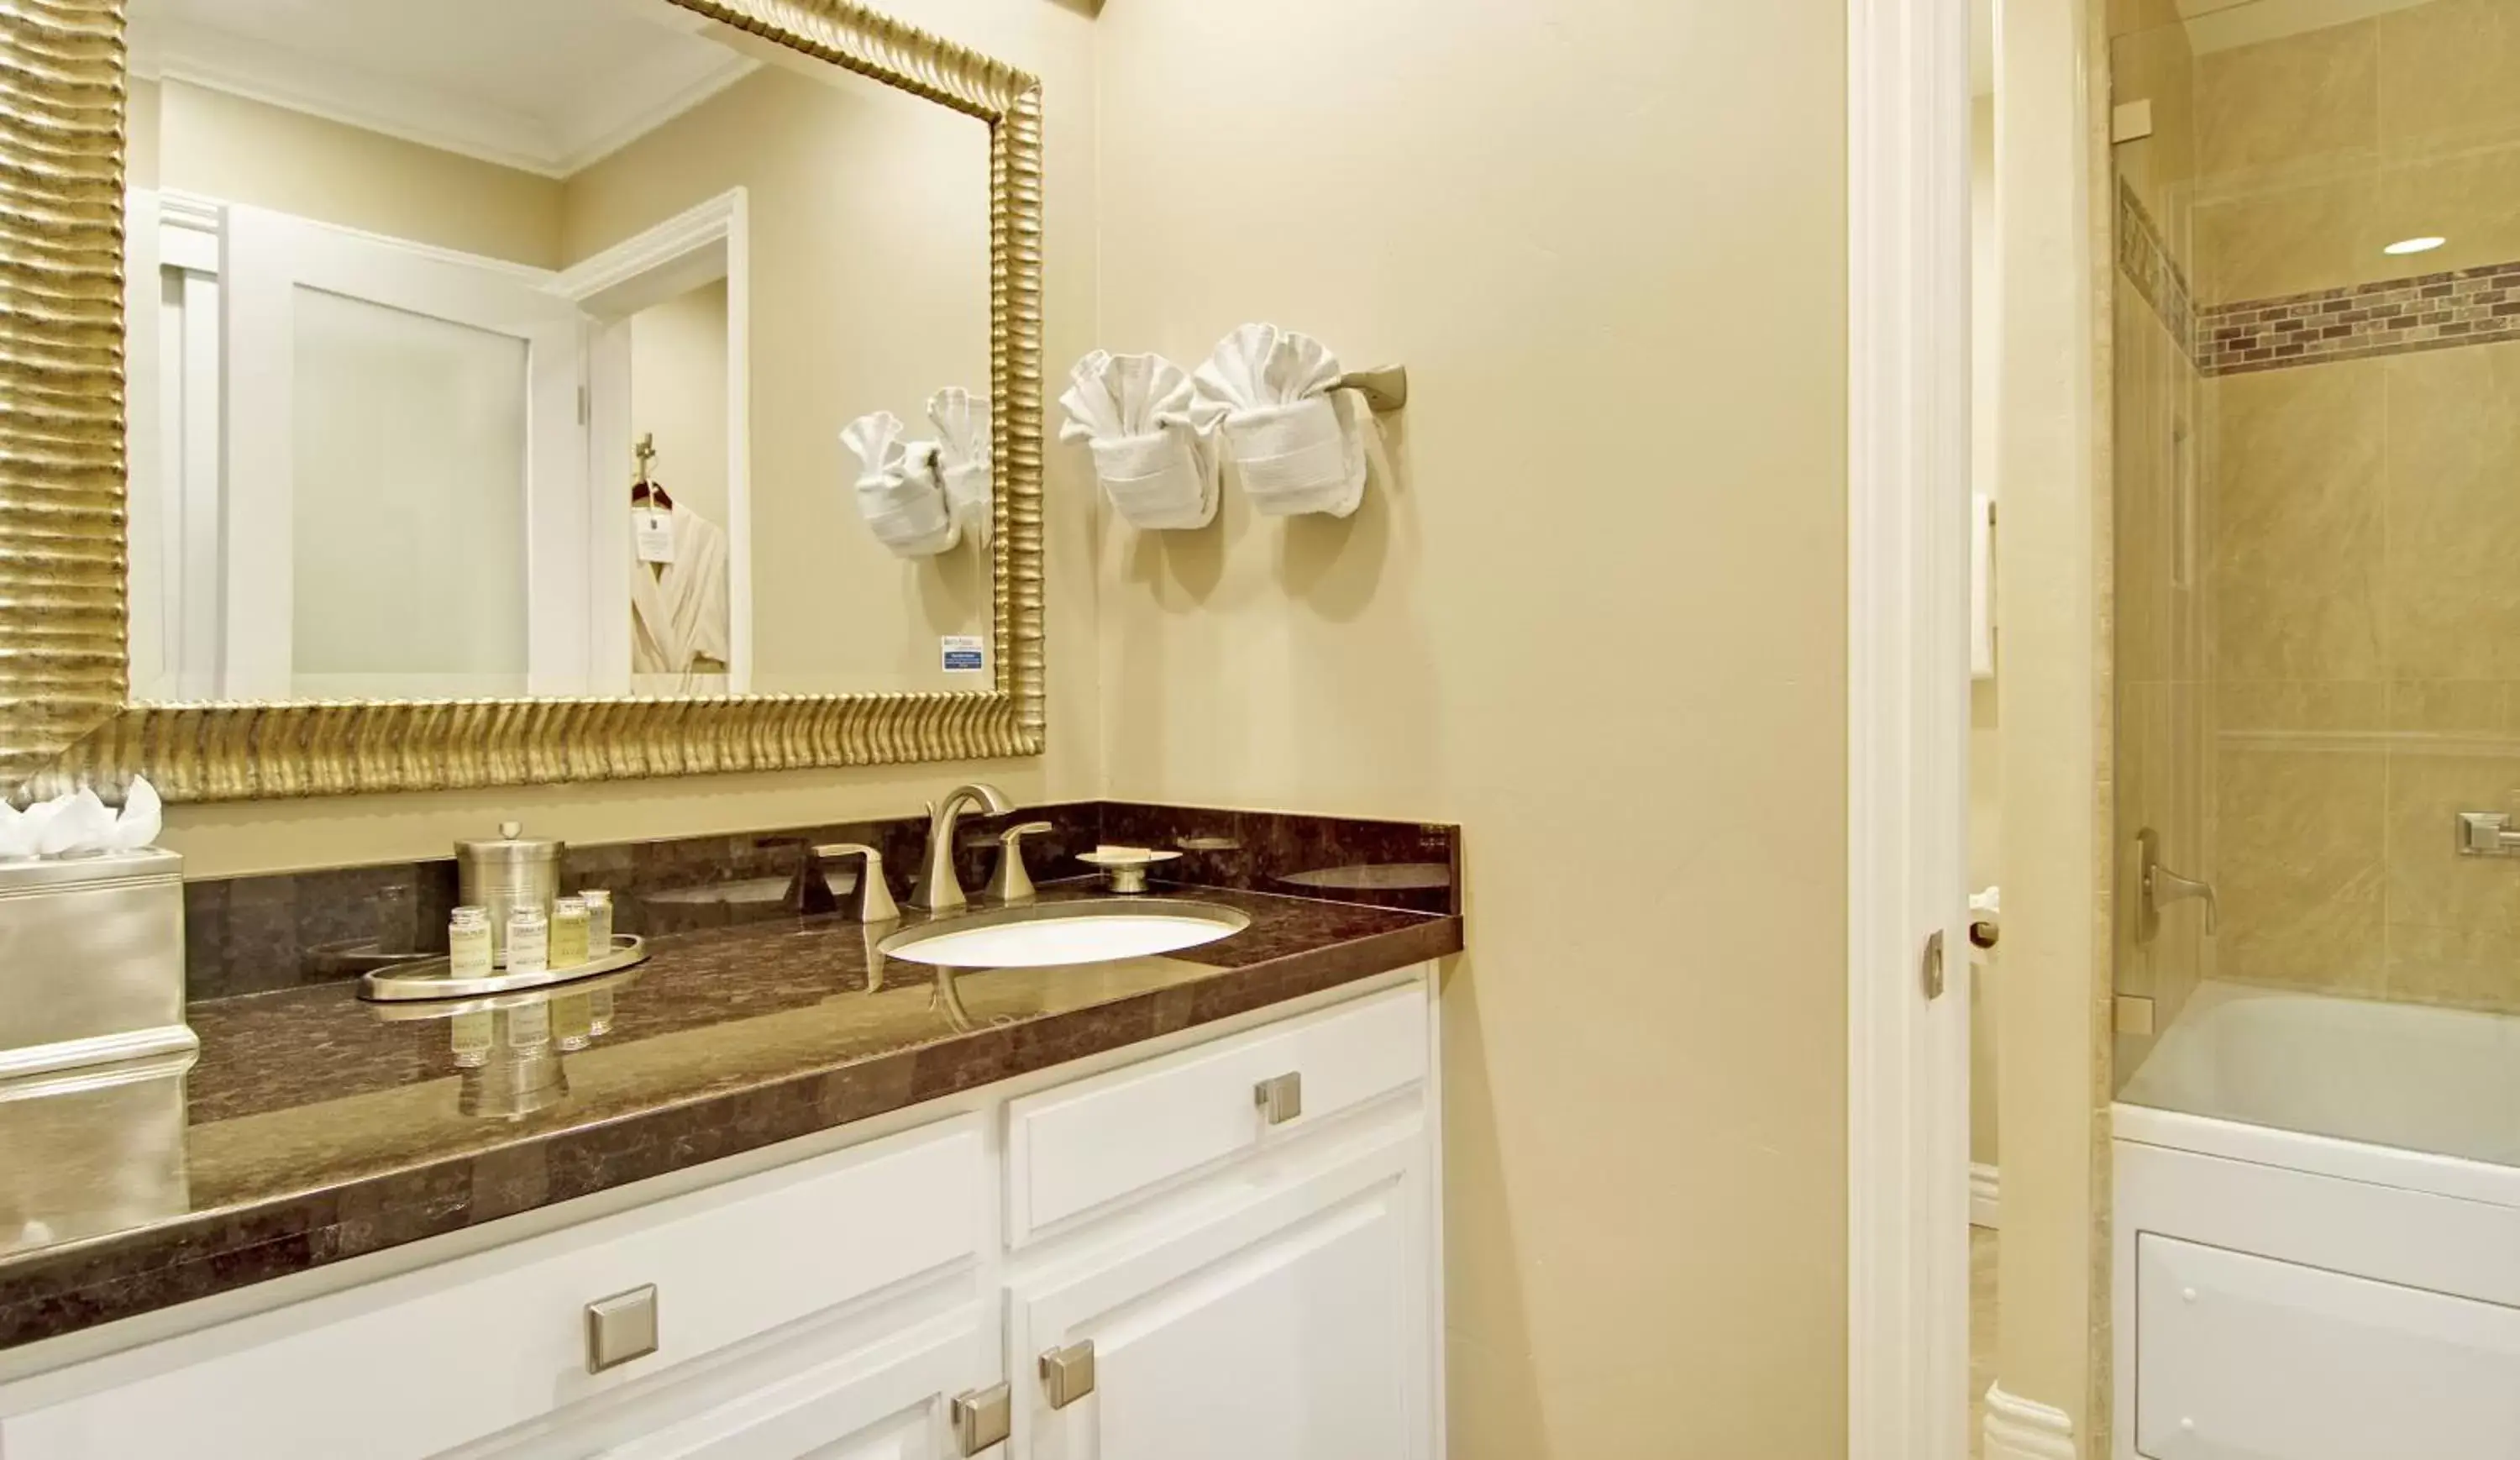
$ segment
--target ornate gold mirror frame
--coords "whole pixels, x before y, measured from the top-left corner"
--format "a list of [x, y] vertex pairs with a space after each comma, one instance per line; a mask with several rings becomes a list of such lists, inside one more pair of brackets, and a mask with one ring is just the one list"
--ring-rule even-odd
[[994, 686], [989, 691], [759, 697], [684, 701], [570, 699], [422, 702], [133, 705], [127, 703], [123, 285], [124, 0], [0, 0], [0, 794], [22, 798], [80, 783], [114, 787], [140, 772], [174, 801], [447, 789], [1041, 753], [1045, 729], [1041, 511], [1042, 175], [1041, 86], [1034, 76], [843, 0], [671, 0], [687, 9], [984, 120], [990, 126], [992, 384], [996, 481]]

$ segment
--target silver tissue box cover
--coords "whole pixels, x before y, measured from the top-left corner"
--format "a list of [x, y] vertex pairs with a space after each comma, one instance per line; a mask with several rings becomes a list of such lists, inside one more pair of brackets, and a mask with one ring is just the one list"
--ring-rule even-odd
[[184, 924], [180, 854], [155, 848], [54, 860], [0, 863], [0, 1080], [196, 1049], [199, 1043], [185, 1025]]

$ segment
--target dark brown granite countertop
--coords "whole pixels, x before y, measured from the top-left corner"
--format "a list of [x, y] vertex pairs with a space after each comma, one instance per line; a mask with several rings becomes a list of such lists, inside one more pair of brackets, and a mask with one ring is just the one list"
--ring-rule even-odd
[[[203, 1045], [179, 1113], [167, 1102], [153, 1135], [148, 1112], [95, 1096], [60, 1100], [56, 1128], [45, 1128], [44, 1100], [0, 1115], [24, 1150], [91, 1153], [0, 1169], [0, 1348], [13, 1347], [664, 1174], [1339, 985], [1461, 949], [1459, 916], [1207, 888], [1165, 888], [1167, 893], [1239, 908], [1251, 926], [1220, 941], [1163, 957], [1051, 969], [939, 971], [872, 955], [866, 927], [828, 916], [659, 936], [651, 959], [616, 994], [612, 1029], [562, 1060], [568, 1091], [556, 1105], [513, 1119], [466, 1114], [447, 1022], [384, 1023], [342, 982], [197, 1002], [189, 1016]], [[68, 1204], [62, 1221], [43, 1220], [48, 1200]], [[1052, 886], [1044, 900], [1089, 894]]]

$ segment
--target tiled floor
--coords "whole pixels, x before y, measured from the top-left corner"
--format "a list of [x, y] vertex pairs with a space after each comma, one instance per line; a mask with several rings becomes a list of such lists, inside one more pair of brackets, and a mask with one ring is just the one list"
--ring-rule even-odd
[[1970, 1273], [1969, 1456], [1974, 1460], [1981, 1454], [1985, 1392], [1995, 1381], [1998, 1234], [1995, 1229], [1973, 1226], [1970, 1230]]

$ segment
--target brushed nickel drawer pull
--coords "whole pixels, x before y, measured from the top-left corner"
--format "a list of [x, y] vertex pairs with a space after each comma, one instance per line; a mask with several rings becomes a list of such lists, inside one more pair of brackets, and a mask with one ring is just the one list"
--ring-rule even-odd
[[656, 1352], [659, 1346], [658, 1319], [658, 1289], [651, 1284], [590, 1302], [585, 1306], [587, 1369], [590, 1374], [598, 1374]]
[[1007, 1440], [1012, 1431], [1012, 1391], [1009, 1385], [1001, 1383], [986, 1389], [967, 1392], [950, 1400], [951, 1417], [961, 1454], [968, 1458]]
[[1045, 1392], [1053, 1410], [1062, 1409], [1094, 1392], [1096, 1385], [1096, 1353], [1094, 1342], [1089, 1340], [1060, 1348], [1045, 1351], [1040, 1358], [1040, 1372]]
[[1289, 1072], [1258, 1082], [1254, 1088], [1254, 1102], [1260, 1111], [1265, 1123], [1272, 1126], [1283, 1124], [1300, 1117], [1302, 1112], [1301, 1072]]

